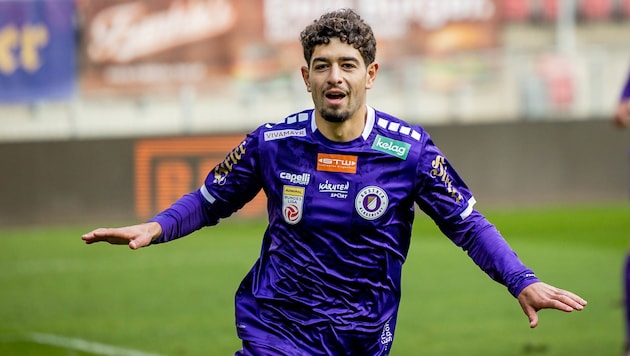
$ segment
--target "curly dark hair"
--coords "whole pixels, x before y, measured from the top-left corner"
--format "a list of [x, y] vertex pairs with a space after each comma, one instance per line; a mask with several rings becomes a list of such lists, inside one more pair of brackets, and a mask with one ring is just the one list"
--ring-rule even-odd
[[366, 65], [373, 63], [376, 55], [376, 40], [370, 26], [364, 22], [362, 18], [352, 9], [338, 9], [324, 14], [303, 30], [300, 35], [300, 39], [303, 49], [305, 61], [310, 65], [310, 61], [316, 46], [329, 43], [331, 38], [337, 38], [341, 41], [351, 45], [359, 51]]

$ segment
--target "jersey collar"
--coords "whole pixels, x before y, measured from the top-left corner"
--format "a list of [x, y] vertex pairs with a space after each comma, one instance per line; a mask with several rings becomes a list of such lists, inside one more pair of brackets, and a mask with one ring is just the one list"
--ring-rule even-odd
[[[367, 112], [365, 125], [361, 136], [365, 140], [367, 140], [374, 126], [375, 120], [375, 109], [370, 106], [366, 104]], [[315, 109], [311, 113], [311, 119], [310, 117], [311, 124], [311, 128], [312, 132], [317, 132], [317, 127], [315, 117]]]

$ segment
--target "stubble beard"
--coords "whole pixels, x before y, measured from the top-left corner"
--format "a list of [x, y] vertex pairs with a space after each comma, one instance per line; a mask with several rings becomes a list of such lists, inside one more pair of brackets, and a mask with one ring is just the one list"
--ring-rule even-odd
[[320, 113], [323, 119], [329, 122], [334, 123], [341, 123], [346, 121], [351, 117], [350, 112], [346, 110], [325, 108], [320, 110]]

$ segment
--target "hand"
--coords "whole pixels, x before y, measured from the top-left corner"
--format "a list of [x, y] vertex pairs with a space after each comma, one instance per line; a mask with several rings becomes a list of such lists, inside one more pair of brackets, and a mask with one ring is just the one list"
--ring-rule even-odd
[[87, 244], [104, 241], [111, 244], [122, 245], [126, 244], [133, 250], [149, 245], [153, 239], [158, 238], [162, 231], [161, 227], [156, 221], [142, 224], [118, 228], [99, 228], [83, 235], [82, 234], [82, 239]]
[[523, 289], [517, 298], [524, 312], [527, 316], [530, 322], [530, 328], [535, 328], [538, 324], [538, 318], [537, 311], [544, 309], [554, 309], [569, 312], [576, 310], [582, 310], [587, 303], [584, 299], [568, 291], [562, 290], [542, 282], [536, 282]]
[[619, 103], [615, 112], [614, 118], [614, 122], [616, 126], [622, 128], [630, 126], [630, 100], [624, 100]]

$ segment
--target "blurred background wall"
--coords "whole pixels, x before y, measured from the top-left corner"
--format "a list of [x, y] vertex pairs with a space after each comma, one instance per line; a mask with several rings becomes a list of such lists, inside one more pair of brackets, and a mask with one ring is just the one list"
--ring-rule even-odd
[[[304, 62], [298, 40], [300, 30], [324, 11], [340, 7], [353, 7], [371, 24], [378, 39], [377, 60], [381, 63], [376, 85], [369, 93], [369, 104], [413, 123], [427, 126], [473, 188], [491, 201], [516, 204], [527, 201], [565, 202], [571, 199], [627, 199], [627, 133], [613, 130], [609, 121], [630, 66], [630, 0], [80, 0], [0, 0], [0, 166], [3, 172], [0, 183], [0, 223], [78, 220], [91, 208], [93, 218], [140, 218], [160, 207], [144, 201], [156, 193], [155, 181], [174, 189], [171, 193], [157, 192], [163, 202], [199, 185], [202, 173], [225, 154], [237, 137], [265, 122], [276, 122], [291, 113], [313, 105], [298, 73]], [[149, 149], [151, 140], [187, 148], [176, 154]], [[156, 170], [145, 170], [137, 164], [142, 152], [153, 160]], [[176, 156], [188, 163], [188, 169], [163, 163], [163, 158]]]

